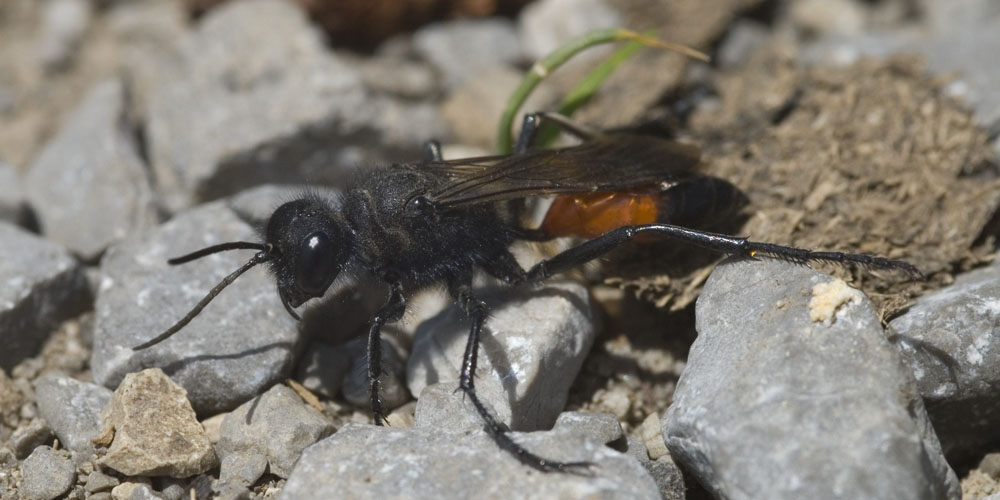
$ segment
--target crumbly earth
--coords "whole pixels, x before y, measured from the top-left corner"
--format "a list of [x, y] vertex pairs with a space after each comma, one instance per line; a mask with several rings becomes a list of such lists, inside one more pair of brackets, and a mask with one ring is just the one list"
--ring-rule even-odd
[[[988, 139], [962, 104], [944, 95], [942, 88], [947, 80], [926, 75], [918, 58], [898, 57], [883, 61], [864, 61], [844, 68], [798, 69], [787, 46], [775, 46], [758, 54], [742, 68], [713, 78], [719, 97], [714, 106], [701, 106], [691, 117], [688, 139], [704, 148], [705, 172], [736, 184], [748, 197], [747, 220], [734, 232], [758, 240], [806, 248], [866, 253], [907, 260], [917, 266], [928, 279], [914, 280], [902, 273], [816, 265], [867, 292], [885, 318], [920, 293], [952, 282], [954, 274], [988, 261], [994, 246], [988, 225], [1000, 202], [1000, 178]], [[634, 290], [637, 295], [674, 310], [685, 308], [695, 299], [711, 265], [700, 252], [685, 252], [680, 256], [657, 259], [662, 272], [652, 277], [635, 266], [622, 265], [616, 282]], [[648, 257], [654, 259], [663, 254], [661, 245], [651, 246]], [[623, 262], [642, 262], [650, 259], [629, 258]]]

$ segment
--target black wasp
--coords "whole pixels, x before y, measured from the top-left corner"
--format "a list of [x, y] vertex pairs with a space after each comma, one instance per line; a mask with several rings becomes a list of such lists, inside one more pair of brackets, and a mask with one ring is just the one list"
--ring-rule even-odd
[[[555, 114], [528, 114], [514, 154], [444, 161], [435, 142], [427, 145], [427, 160], [366, 171], [345, 193], [339, 210], [318, 199], [304, 198], [286, 203], [275, 210], [267, 224], [263, 243], [234, 242], [215, 245], [169, 261], [177, 265], [221, 251], [237, 249], [259, 250], [249, 261], [218, 284], [188, 314], [162, 334], [134, 349], [143, 349], [157, 344], [183, 328], [225, 287], [256, 264], [268, 263], [284, 306], [297, 319], [294, 309], [311, 299], [321, 297], [343, 269], [356, 265], [387, 286], [388, 299], [371, 320], [367, 348], [372, 413], [379, 426], [385, 418], [380, 398], [380, 327], [403, 317], [407, 297], [429, 285], [442, 283], [472, 321], [458, 385], [479, 413], [498, 444], [529, 465], [542, 470], [562, 470], [586, 463], [549, 461], [525, 449], [510, 438], [505, 427], [488, 412], [476, 394], [474, 384], [480, 334], [489, 309], [472, 288], [473, 269], [478, 268], [510, 285], [538, 282], [596, 258], [639, 236], [671, 239], [724, 254], [746, 257], [766, 256], [799, 262], [822, 261], [901, 270], [919, 276], [919, 271], [906, 262], [865, 255], [836, 252], [815, 252], [687, 228], [669, 222], [700, 219], [712, 211], [727, 211], [734, 193], [705, 182], [708, 177], [696, 171], [701, 155], [696, 147], [649, 136], [596, 133]], [[515, 240], [547, 240], [565, 234], [592, 238], [526, 270], [517, 263], [508, 249]], [[540, 229], [522, 227], [506, 202], [542, 195], [557, 195]], [[550, 120], [583, 140], [580, 145], [559, 149], [529, 150], [542, 119]]]

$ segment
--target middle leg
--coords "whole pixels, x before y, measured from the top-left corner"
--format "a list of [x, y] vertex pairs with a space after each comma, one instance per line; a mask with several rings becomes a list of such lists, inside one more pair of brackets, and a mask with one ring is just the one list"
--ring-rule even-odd
[[500, 422], [489, 412], [476, 393], [474, 384], [480, 337], [488, 312], [486, 304], [472, 293], [471, 284], [471, 272], [463, 274], [462, 278], [449, 282], [449, 289], [461, 309], [467, 314], [471, 321], [469, 334], [463, 358], [459, 381], [459, 388], [472, 403], [477, 412], [484, 421], [486, 429], [501, 448], [513, 454], [523, 463], [542, 471], [567, 471], [589, 467], [589, 462], [564, 462], [546, 459], [524, 448], [510, 437], [508, 428]]

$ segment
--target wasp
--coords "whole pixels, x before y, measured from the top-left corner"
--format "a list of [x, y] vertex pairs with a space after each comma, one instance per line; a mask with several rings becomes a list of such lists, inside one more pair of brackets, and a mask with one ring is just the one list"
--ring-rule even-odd
[[[174, 266], [218, 252], [237, 249], [257, 250], [255, 256], [221, 281], [185, 316], [160, 335], [134, 349], [148, 348], [178, 332], [227, 286], [255, 265], [267, 264], [276, 281], [278, 293], [288, 313], [298, 319], [295, 309], [323, 294], [346, 268], [357, 269], [385, 286], [387, 298], [371, 319], [367, 345], [371, 411], [377, 426], [386, 422], [378, 384], [381, 371], [380, 331], [385, 324], [402, 319], [408, 297], [427, 286], [443, 284], [471, 322], [459, 377], [459, 388], [471, 402], [496, 442], [526, 464], [543, 471], [564, 470], [589, 464], [548, 460], [520, 446], [478, 398], [474, 385], [480, 336], [489, 311], [472, 286], [473, 271], [477, 268], [510, 285], [536, 283], [590, 261], [636, 239], [665, 239], [719, 253], [748, 258], [769, 257], [804, 263], [822, 261], [921, 274], [915, 267], [903, 261], [861, 254], [806, 250], [685, 227], [679, 223], [704, 221], [732, 209], [736, 188], [699, 173], [700, 150], [695, 146], [651, 136], [596, 132], [551, 112], [527, 114], [513, 155], [444, 160], [436, 142], [427, 143], [425, 161], [392, 165], [365, 171], [345, 192], [338, 208], [329, 201], [306, 196], [281, 205], [270, 215], [261, 242], [231, 242], [213, 246], [167, 261]], [[525, 269], [513, 257], [509, 248], [516, 240], [543, 241], [570, 234], [587, 240]], [[556, 196], [540, 227], [530, 228], [510, 213], [510, 202], [541, 196]], [[583, 140], [579, 145], [555, 149], [530, 148], [542, 120], [553, 122]]]

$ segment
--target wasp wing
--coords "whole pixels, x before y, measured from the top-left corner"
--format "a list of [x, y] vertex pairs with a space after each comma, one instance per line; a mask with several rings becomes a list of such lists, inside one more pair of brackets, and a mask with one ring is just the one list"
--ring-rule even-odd
[[652, 137], [620, 134], [598, 136], [579, 145], [567, 148], [535, 150], [515, 155], [474, 158], [450, 161], [432, 162], [422, 165], [451, 177], [450, 181], [426, 195], [430, 201], [441, 207], [451, 207], [543, 195], [627, 190], [633, 188], [661, 184], [670, 185], [690, 177], [700, 161], [700, 150], [694, 146]]

